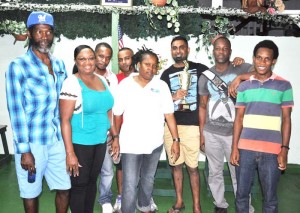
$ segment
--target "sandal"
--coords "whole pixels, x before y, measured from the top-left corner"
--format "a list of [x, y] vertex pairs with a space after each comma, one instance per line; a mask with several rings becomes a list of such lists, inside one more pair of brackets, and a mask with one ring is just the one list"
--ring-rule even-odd
[[184, 211], [185, 209], [185, 205], [184, 204], [180, 207], [176, 207], [174, 204], [167, 212], [168, 213], [179, 213]]

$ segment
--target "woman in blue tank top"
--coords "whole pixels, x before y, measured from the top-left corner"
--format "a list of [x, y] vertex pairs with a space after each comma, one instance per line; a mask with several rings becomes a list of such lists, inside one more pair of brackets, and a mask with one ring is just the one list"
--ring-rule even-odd
[[67, 169], [71, 177], [70, 206], [72, 213], [77, 213], [88, 212], [93, 213], [93, 209], [96, 195], [96, 181], [102, 166], [106, 151], [106, 145], [107, 131], [110, 130], [111, 134], [115, 136], [112, 145], [111, 153], [116, 156], [119, 154], [119, 147], [118, 138], [112, 120], [112, 113], [111, 111], [114, 101], [105, 79], [94, 74], [95, 66], [95, 54], [92, 48], [86, 45], [80, 45], [75, 49], [74, 54], [75, 63], [78, 69], [78, 72], [66, 79], [63, 85], [60, 97], [61, 128], [66, 150], [66, 156]]

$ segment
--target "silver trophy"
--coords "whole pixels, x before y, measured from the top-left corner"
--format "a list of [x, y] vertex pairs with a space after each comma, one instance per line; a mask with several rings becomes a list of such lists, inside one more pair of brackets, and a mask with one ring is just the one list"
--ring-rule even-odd
[[[183, 62], [185, 65], [183, 70], [178, 76], [180, 87], [182, 89], [188, 91], [189, 88], [191, 84], [191, 74], [188, 72], [189, 66], [188, 62], [185, 59]], [[189, 110], [190, 110], [189, 104], [187, 104], [186, 98], [185, 96], [181, 102], [180, 101], [179, 108], [184, 111]]]

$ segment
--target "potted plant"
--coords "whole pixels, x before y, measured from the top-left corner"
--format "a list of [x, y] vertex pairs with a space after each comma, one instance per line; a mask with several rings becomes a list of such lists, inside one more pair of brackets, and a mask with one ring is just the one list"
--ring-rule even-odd
[[26, 26], [24, 22], [19, 22], [10, 20], [6, 20], [0, 23], [0, 30], [1, 30], [7, 33], [11, 34], [15, 37], [15, 41], [14, 44], [17, 41], [25, 41], [27, 38], [27, 30]]
[[200, 51], [201, 47], [204, 47], [207, 53], [210, 60], [211, 64], [213, 64], [212, 56], [210, 51], [209, 48], [213, 44], [216, 39], [222, 36], [227, 37], [229, 37], [231, 33], [235, 33], [235, 27], [230, 23], [228, 18], [223, 17], [219, 16], [216, 16], [216, 18], [212, 24], [212, 21], [207, 20], [202, 22], [201, 30], [202, 36], [202, 37], [199, 36], [195, 42], [199, 45], [198, 46], [195, 51]]
[[167, 28], [169, 28], [169, 29], [173, 27], [175, 32], [179, 32], [180, 23], [179, 22], [179, 15], [178, 10], [179, 12], [178, 4], [177, 0], [167, 0], [167, 7], [158, 7], [153, 4], [153, 0], [144, 0], [146, 5], [148, 6], [148, 9], [146, 9], [146, 14], [150, 24], [154, 29], [157, 29], [152, 19], [155, 14], [159, 20], [162, 20], [165, 16], [167, 20]]

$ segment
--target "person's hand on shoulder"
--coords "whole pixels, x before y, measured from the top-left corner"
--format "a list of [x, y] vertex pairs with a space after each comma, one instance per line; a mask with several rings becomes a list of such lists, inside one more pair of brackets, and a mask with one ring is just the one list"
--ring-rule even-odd
[[245, 61], [243, 58], [239, 57], [235, 57], [233, 61], [232, 60], [232, 64], [235, 68], [235, 66], [238, 66], [246, 62]]

